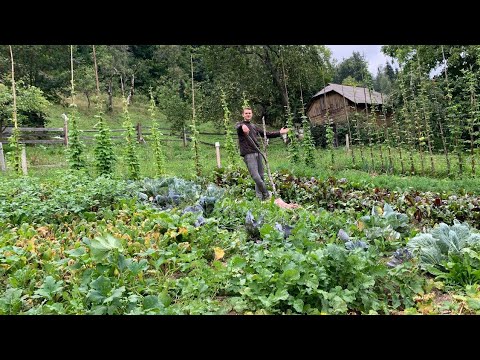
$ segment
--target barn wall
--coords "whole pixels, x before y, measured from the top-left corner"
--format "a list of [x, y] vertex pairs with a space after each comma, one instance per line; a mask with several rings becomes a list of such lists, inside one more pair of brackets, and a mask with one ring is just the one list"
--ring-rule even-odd
[[327, 107], [330, 112], [334, 110], [343, 109], [344, 105], [343, 97], [336, 93], [330, 92], [325, 96], [321, 96], [314, 100], [310, 108], [308, 113], [309, 117], [315, 117], [319, 115], [326, 110]]
[[[344, 100], [343, 96], [337, 93], [332, 92], [323, 97], [323, 95], [316, 99], [314, 101], [309, 108], [307, 114], [313, 124], [317, 125], [326, 122], [325, 114], [326, 112], [326, 108], [328, 108], [329, 114], [333, 121], [337, 123], [341, 123], [346, 122], [345, 111], [345, 104], [348, 112], [354, 111], [354, 103], [353, 103], [346, 99]], [[361, 109], [364, 109], [364, 105], [360, 104], [357, 107], [357, 111], [361, 111]]]
[[[329, 93], [326, 97], [322, 95], [311, 104], [308, 110], [307, 115], [313, 125], [317, 125], [325, 123], [328, 120], [326, 119], [325, 102], [328, 108], [330, 117], [336, 124], [343, 124], [347, 122], [345, 111], [345, 104], [347, 108], [349, 119], [355, 111], [355, 104], [346, 99], [344, 104], [344, 97], [337, 93]], [[357, 112], [365, 116], [365, 104], [357, 104]], [[378, 110], [377, 121], [379, 125], [383, 125], [383, 114]], [[391, 123], [391, 114], [387, 114], [387, 123]], [[371, 106], [368, 106], [369, 115], [371, 110]]]

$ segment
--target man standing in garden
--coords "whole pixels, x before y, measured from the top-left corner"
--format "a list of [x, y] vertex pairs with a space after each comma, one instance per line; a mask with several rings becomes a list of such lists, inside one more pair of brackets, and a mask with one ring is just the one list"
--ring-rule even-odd
[[256, 196], [261, 200], [266, 200], [270, 199], [271, 195], [268, 191], [264, 182], [264, 168], [259, 144], [256, 138], [260, 135], [269, 138], [279, 137], [284, 134], [288, 133], [289, 129], [282, 127], [279, 131], [271, 132], [261, 130], [251, 123], [253, 113], [251, 108], [245, 107], [243, 110], [242, 115], [244, 120], [236, 124], [240, 153], [246, 165], [249, 172], [255, 183]]

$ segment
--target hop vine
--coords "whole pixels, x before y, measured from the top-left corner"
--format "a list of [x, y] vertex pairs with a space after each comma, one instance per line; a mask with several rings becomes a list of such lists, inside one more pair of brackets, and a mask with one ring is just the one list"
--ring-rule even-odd
[[76, 105], [72, 103], [71, 106], [72, 110], [70, 114], [68, 134], [69, 143], [67, 149], [68, 159], [71, 169], [78, 170], [86, 167], [86, 163], [83, 155], [85, 146], [81, 140], [80, 136], [81, 132], [78, 128], [77, 115], [78, 113]]
[[237, 152], [233, 138], [231, 129], [230, 120], [230, 111], [228, 108], [228, 106], [225, 93], [222, 88], [221, 93], [221, 98], [222, 106], [224, 114], [224, 127], [226, 135], [225, 136], [225, 148], [227, 155], [228, 164], [233, 167], [237, 164]]
[[290, 135], [288, 135], [289, 140], [288, 147], [288, 151], [290, 155], [291, 162], [296, 165], [300, 160], [300, 152], [299, 143], [295, 135], [294, 127], [293, 122], [293, 116], [291, 112], [289, 107], [287, 105], [286, 114], [286, 124], [287, 128], [291, 129], [291, 131]]
[[303, 139], [302, 144], [304, 152], [304, 161], [306, 166], [312, 168], [316, 167], [315, 156], [315, 146], [311, 132], [310, 122], [309, 122], [308, 118], [305, 114], [302, 107], [301, 117], [302, 121], [303, 133]]
[[[72, 110], [70, 116], [70, 124], [68, 133], [68, 137], [69, 141], [67, 149], [67, 158], [71, 168], [77, 170], [84, 168], [86, 165], [83, 155], [85, 146], [81, 141], [80, 136], [80, 131], [78, 127], [77, 119], [78, 111], [75, 101], [74, 73], [73, 66], [73, 47], [71, 44], [70, 49], [71, 71], [71, 101], [70, 106]], [[65, 117], [65, 121], [69, 121], [67, 117]]]
[[156, 174], [160, 176], [166, 173], [165, 165], [166, 161], [163, 149], [161, 142], [161, 136], [164, 136], [159, 130], [159, 126], [158, 122], [156, 118], [156, 106], [151, 86], [149, 90], [150, 96], [150, 102], [149, 111], [151, 119], [152, 129], [153, 144], [154, 156], [156, 164]]
[[128, 110], [128, 105], [127, 101], [125, 97], [123, 97], [123, 113], [124, 119], [123, 126], [125, 129], [125, 139], [126, 143], [125, 154], [125, 159], [127, 166], [130, 179], [138, 180], [140, 177], [140, 167], [137, 146], [136, 132], [134, 127], [131, 121]]
[[12, 134], [8, 140], [9, 145], [10, 145], [13, 150], [12, 153], [12, 166], [13, 168], [16, 173], [20, 174], [22, 173], [21, 164], [21, 155], [22, 147], [20, 143], [19, 144], [20, 136], [20, 131], [18, 127], [14, 127], [12, 131]]
[[325, 137], [326, 135], [326, 144], [328, 151], [329, 149], [331, 160], [331, 168], [333, 168], [335, 163], [333, 145], [334, 139], [333, 122], [330, 116], [328, 108], [327, 107], [326, 114], [326, 120], [327, 118]]
[[97, 114], [94, 116], [98, 119], [98, 123], [94, 127], [98, 128], [98, 132], [95, 136], [96, 143], [94, 150], [95, 163], [95, 167], [99, 175], [103, 175], [110, 176], [113, 174], [114, 168], [116, 162], [116, 158], [113, 150], [113, 146], [111, 138], [111, 133], [109, 128], [105, 122], [103, 118], [103, 114], [101, 100], [100, 102], [97, 96], [96, 102]]

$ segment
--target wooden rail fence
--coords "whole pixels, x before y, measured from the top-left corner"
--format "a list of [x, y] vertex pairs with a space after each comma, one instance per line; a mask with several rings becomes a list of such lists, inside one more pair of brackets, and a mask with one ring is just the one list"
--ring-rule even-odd
[[[19, 127], [21, 139], [18, 141], [23, 144], [62, 144], [68, 147], [68, 120], [64, 116], [65, 121], [63, 127], [57, 128], [45, 128], [23, 127]], [[184, 128], [179, 132], [169, 128], [158, 128], [159, 131], [168, 131], [168, 135], [163, 134], [161, 141], [182, 141], [185, 148], [188, 142], [192, 140], [189, 136], [192, 133]], [[6, 127], [0, 134], [0, 171], [6, 171], [6, 163], [3, 150], [3, 144], [8, 143], [8, 139], [11, 135], [13, 127]], [[152, 126], [143, 126], [138, 122], [136, 126], [137, 141], [140, 143], [146, 143], [145, 139], [150, 140], [152, 134], [151, 130]], [[221, 168], [220, 147], [220, 142], [211, 143], [199, 140], [198, 141], [200, 144], [215, 147], [217, 167]], [[89, 142], [93, 141], [98, 130], [94, 129], [81, 130], [81, 136], [82, 140]], [[50, 133], [58, 133], [54, 138], [42, 139], [31, 139], [25, 138], [25, 135], [33, 132], [45, 136], [51, 137]], [[126, 129], [110, 129], [110, 132], [117, 134], [110, 137], [114, 140], [125, 139], [121, 134], [127, 130]], [[25, 148], [23, 145], [22, 152], [22, 169], [24, 174], [27, 175], [27, 165]], [[205, 132], [199, 132], [200, 135], [212, 135], [225, 136], [225, 133]], [[85, 133], [90, 135], [83, 135]]]
[[[24, 144], [62, 144], [68, 147], [68, 124], [66, 120], [63, 128], [47, 128], [19, 127], [20, 135], [19, 143]], [[187, 146], [187, 142], [192, 140], [189, 136], [190, 132], [183, 129], [180, 133], [176, 133], [168, 128], [158, 128], [159, 131], [168, 131], [170, 135], [163, 135], [160, 141], [182, 141], [185, 148]], [[0, 171], [6, 172], [6, 163], [3, 148], [3, 144], [8, 143], [8, 139], [13, 131], [13, 127], [6, 127], [0, 134]], [[151, 130], [151, 126], [143, 126], [138, 122], [136, 126], [137, 140], [140, 143], [146, 143], [145, 138], [149, 139], [152, 134]], [[217, 166], [221, 168], [220, 149], [220, 142], [210, 143], [204, 141], [198, 140], [201, 144], [215, 147]], [[90, 143], [95, 138], [94, 134], [99, 132], [95, 129], [87, 129], [82, 131], [81, 139]], [[46, 139], [32, 139], [24, 138], [27, 133], [35, 133], [50, 137], [52, 133], [58, 133], [54, 139], [50, 138]], [[27, 175], [27, 166], [25, 146], [23, 144], [22, 148], [21, 161], [23, 175]], [[199, 134], [206, 135], [217, 135], [224, 136], [224, 133], [199, 132]], [[122, 133], [127, 130], [126, 129], [109, 129], [113, 133]], [[124, 139], [124, 136], [118, 135], [111, 136], [112, 140]], [[93, 135], [83, 135], [83, 133], [91, 134]]]
[[[21, 135], [19, 142], [25, 144], [59, 144], [68, 145], [68, 123], [65, 121], [64, 127], [58, 128], [45, 128], [23, 127], [18, 128]], [[187, 145], [188, 141], [191, 141], [190, 132], [184, 129], [180, 133], [176, 133], [169, 128], [158, 128], [159, 131], [168, 131], [170, 135], [165, 135], [160, 139], [163, 141], [182, 141], [185, 148]], [[151, 130], [151, 126], [142, 126], [141, 123], [137, 123], [136, 128], [137, 140], [140, 144], [145, 142], [145, 138], [149, 138], [152, 134]], [[88, 142], [93, 141], [98, 130], [94, 129], [87, 129], [85, 130], [81, 130], [81, 138]], [[6, 127], [2, 133], [0, 133], [0, 143], [4, 144], [8, 143], [8, 139], [11, 135], [13, 128], [11, 127]], [[110, 132], [115, 133], [120, 133], [119, 135], [113, 135], [110, 137], [114, 140], [122, 139], [125, 137], [120, 134], [126, 131], [123, 128], [121, 129], [110, 129]], [[26, 136], [29, 133], [38, 133], [36, 135], [48, 137], [45, 139], [31, 139]], [[226, 135], [223, 133], [199, 132], [202, 135]], [[216, 144], [199, 141], [201, 143], [213, 146]], [[51, 133], [58, 133], [52, 138]], [[92, 135], [83, 135], [84, 133], [88, 134], [92, 133]]]

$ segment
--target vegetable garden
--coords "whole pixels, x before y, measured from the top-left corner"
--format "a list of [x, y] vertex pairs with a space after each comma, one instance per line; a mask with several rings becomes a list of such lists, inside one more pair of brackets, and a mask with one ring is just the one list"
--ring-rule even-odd
[[[1, 239], [0, 250], [2, 289], [0, 311], [5, 314], [369, 314], [430, 313], [476, 313], [478, 309], [478, 246], [480, 234], [466, 223], [479, 223], [479, 197], [465, 194], [461, 196], [412, 191], [387, 191], [340, 179], [307, 179], [284, 173], [276, 175], [283, 199], [300, 201], [304, 207], [294, 210], [280, 209], [271, 202], [259, 202], [245, 184], [245, 178], [217, 173], [217, 183], [204, 184], [172, 177], [128, 181], [59, 172], [55, 180], [44, 182], [33, 177], [5, 181], [0, 185]], [[433, 224], [446, 223], [431, 229]]]
[[[446, 79], [444, 89], [429, 81], [420, 56], [403, 59], [397, 90], [387, 100], [394, 114], [391, 125], [373, 111], [348, 118], [346, 131], [352, 140], [348, 150], [333, 147], [333, 129], [326, 123], [324, 134], [327, 149], [316, 148], [302, 99], [298, 125], [305, 131], [302, 139], [291, 136], [288, 145], [273, 142], [267, 146], [277, 192], [284, 201], [302, 205], [294, 210], [277, 207], [273, 199], [262, 202], [255, 197], [254, 184], [237, 154], [228, 94], [222, 89], [218, 97], [222, 112], [222, 151], [223, 167], [215, 168], [212, 149], [200, 146], [195, 97], [194, 57], [190, 56], [191, 104], [191, 149], [179, 158], [176, 147], [165, 147], [160, 134], [154, 90], [149, 91], [148, 117], [153, 129], [145, 144], [138, 143], [127, 97], [123, 97], [124, 144], [113, 145], [102, 107], [97, 73], [96, 117], [98, 133], [91, 149], [81, 142], [80, 116], [75, 99], [73, 50], [71, 46], [71, 76], [68, 148], [55, 154], [65, 162], [64, 168], [49, 170], [49, 177], [37, 172], [25, 177], [21, 174], [19, 133], [12, 133], [7, 155], [8, 172], [1, 172], [0, 193], [0, 314], [343, 314], [480, 314], [480, 194], [478, 190], [478, 114], [476, 73], [472, 67], [457, 74], [456, 81]], [[14, 59], [10, 47], [12, 93], [15, 100]], [[294, 126], [293, 107], [285, 110], [286, 124]], [[244, 93], [243, 105], [250, 104]]]

